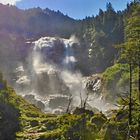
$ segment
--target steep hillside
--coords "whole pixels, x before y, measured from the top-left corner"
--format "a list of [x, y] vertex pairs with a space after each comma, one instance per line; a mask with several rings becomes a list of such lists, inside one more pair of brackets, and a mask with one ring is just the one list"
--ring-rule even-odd
[[0, 74], [0, 128], [0, 136], [1, 140], [9, 139], [12, 140], [18, 139], [17, 140], [27, 139], [36, 140], [34, 139], [45, 140], [57, 140], [55, 139], [64, 140], [69, 140], [67, 139], [73, 140], [77, 140], [86, 138], [90, 137], [94, 138], [97, 136], [96, 134], [91, 132], [89, 128], [85, 125], [92, 125], [92, 122], [88, 122], [93, 115], [95, 116], [92, 120], [99, 118], [100, 122], [99, 126], [97, 125], [99, 128], [98, 132], [99, 131], [106, 120], [106, 117], [102, 114], [98, 114], [97, 116], [91, 111], [86, 110], [82, 109], [77, 109], [73, 115], [72, 114], [58, 115], [45, 114], [43, 113], [37, 108], [33, 105], [27, 102], [21, 97], [15, 94], [14, 90], [11, 88], [7, 86], [6, 82], [2, 80], [2, 76]]
[[0, 33], [11, 33], [24, 36], [24, 37], [29, 38], [43, 36], [53, 36], [66, 37], [70, 37], [70, 35], [75, 33], [78, 27], [75, 20], [65, 15], [64, 15], [59, 11], [56, 12], [49, 9], [48, 8], [44, 9], [39, 8], [34, 8], [26, 10], [22, 10], [17, 8], [18, 7], [8, 5], [4, 5], [0, 4], [0, 29], [1, 27]]
[[[121, 11], [116, 12], [113, 8], [111, 4], [112, 3], [108, 3], [106, 7], [106, 11], [104, 11], [100, 9], [98, 15], [94, 17], [88, 17], [82, 20], [81, 23], [81, 32], [78, 34], [77, 34], [81, 40], [84, 40], [82, 45], [85, 50], [82, 55], [87, 56], [83, 58], [89, 63], [89, 69], [84, 71], [86, 73], [98, 73], [102, 72], [108, 67], [113, 65], [118, 57], [118, 49], [117, 49], [114, 47], [115, 45], [123, 42], [124, 38], [124, 22], [123, 24], [124, 17], [124, 13], [125, 12]], [[81, 63], [79, 63], [79, 67], [83, 66], [85, 64], [81, 64], [86, 61], [83, 61], [81, 58]]]
[[[33, 140], [57, 140], [55, 139], [62, 140], [95, 140], [99, 139], [104, 140], [114, 140], [114, 136], [116, 140], [123, 140], [127, 138], [127, 134], [129, 130], [128, 123], [128, 105], [122, 112], [122, 109], [108, 112], [108, 119], [104, 114], [100, 113], [95, 113], [91, 111], [87, 110], [83, 108], [76, 108], [73, 114], [56, 115], [50, 114], [44, 114], [37, 108], [33, 105], [27, 102], [21, 97], [15, 94], [14, 90], [7, 86], [6, 82], [2, 80], [2, 76], [0, 74], [0, 139], [3, 140], [24, 140], [28, 139]], [[136, 107], [138, 107], [136, 101], [135, 106], [136, 112], [134, 112], [134, 122], [131, 126], [131, 130], [132, 136], [137, 138], [138, 125], [136, 120], [139, 114], [139, 112]], [[110, 116], [111, 113], [111, 118]]]

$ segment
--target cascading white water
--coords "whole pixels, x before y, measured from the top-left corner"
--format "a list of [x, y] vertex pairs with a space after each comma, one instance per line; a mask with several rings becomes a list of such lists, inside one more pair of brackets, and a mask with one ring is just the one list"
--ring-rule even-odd
[[[73, 75], [74, 66], [76, 62], [72, 48], [73, 44], [78, 43], [74, 38], [68, 39], [64, 39], [52, 37], [43, 37], [38, 40], [34, 42], [32, 42], [33, 46], [32, 53], [30, 54], [29, 61], [30, 62], [28, 68], [30, 72], [26, 73], [25, 69], [22, 65], [17, 69], [16, 73], [19, 73], [18, 78], [16, 82], [17, 83], [16, 88], [18, 93], [19, 93], [26, 96], [24, 97], [31, 102], [37, 104], [36, 100], [41, 100], [43, 104], [44, 102], [45, 104], [45, 110], [50, 112], [54, 112], [54, 106], [56, 106], [56, 109], [60, 109], [64, 111], [65, 111], [68, 103], [68, 99], [71, 93], [73, 94], [74, 100], [77, 100], [79, 95], [78, 94], [81, 89], [81, 85], [79, 85], [80, 82], [82, 78], [82, 76], [78, 73], [75, 72]], [[79, 106], [79, 101], [77, 102], [73, 101], [75, 106]], [[52, 105], [52, 103], [56, 104], [57, 105]], [[59, 98], [60, 102], [57, 100]], [[30, 96], [33, 95], [35, 96]], [[49, 103], [50, 100], [50, 105]]]
[[[32, 41], [33, 48], [29, 58], [28, 73], [25, 67], [21, 66], [16, 70], [17, 75], [18, 75], [16, 83], [16, 88], [17, 92], [25, 96], [25, 98], [39, 107], [44, 111], [52, 113], [57, 112], [62, 112], [66, 111], [68, 103], [69, 96], [72, 95], [73, 99], [72, 104], [73, 107], [80, 106], [80, 94], [82, 95], [82, 99], [86, 98], [86, 85], [83, 79], [87, 79], [82, 77], [81, 73], [74, 70], [74, 67], [77, 61], [75, 57], [73, 49], [73, 45], [78, 43], [77, 38], [76, 40], [74, 36], [69, 39], [65, 39], [53, 37], [43, 37], [38, 40], [33, 42]], [[88, 103], [91, 107], [95, 107], [102, 111], [108, 108], [104, 106], [106, 103], [102, 101], [101, 96], [97, 96], [95, 94], [89, 96], [90, 100]], [[95, 93], [101, 85], [101, 81], [97, 80], [93, 85], [92, 89]]]

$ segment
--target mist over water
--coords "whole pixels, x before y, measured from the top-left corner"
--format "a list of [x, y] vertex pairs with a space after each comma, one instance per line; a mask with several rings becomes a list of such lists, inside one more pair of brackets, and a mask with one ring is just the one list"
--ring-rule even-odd
[[[61, 113], [66, 111], [68, 104], [70, 95], [72, 98], [71, 109], [80, 106], [81, 100], [80, 93], [83, 100], [86, 98], [87, 90], [86, 86], [88, 81], [84, 78], [80, 72], [75, 70], [75, 66], [77, 61], [74, 53], [73, 48], [74, 44], [80, 45], [77, 39], [73, 35], [70, 39], [66, 39], [53, 37], [43, 37], [36, 41], [32, 42], [33, 47], [29, 58], [28, 59], [28, 63], [27, 67], [20, 65], [16, 70], [17, 79], [15, 88], [16, 88], [17, 93], [25, 97], [29, 102], [34, 104], [46, 112], [53, 113]], [[110, 107], [107, 103], [102, 100], [102, 96], [96, 94], [96, 89], [101, 86], [100, 80], [97, 80], [94, 84], [92, 88], [94, 92], [89, 95], [89, 99], [88, 104], [91, 108], [96, 108], [102, 111], [107, 111]]]

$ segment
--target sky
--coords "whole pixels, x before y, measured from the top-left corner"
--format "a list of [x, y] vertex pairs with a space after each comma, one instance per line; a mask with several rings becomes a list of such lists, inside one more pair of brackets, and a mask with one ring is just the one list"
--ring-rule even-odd
[[26, 9], [34, 7], [49, 8], [49, 9], [57, 11], [58, 10], [65, 14], [66, 14], [71, 17], [77, 19], [82, 19], [86, 17], [86, 16], [90, 16], [98, 14], [99, 9], [101, 9], [105, 10], [106, 8], [106, 4], [107, 2], [111, 2], [113, 6], [114, 9], [118, 11], [118, 10], [122, 10], [126, 8], [126, 4], [133, 0], [0, 0], [0, 3], [6, 4], [8, 3], [14, 5], [22, 9]]

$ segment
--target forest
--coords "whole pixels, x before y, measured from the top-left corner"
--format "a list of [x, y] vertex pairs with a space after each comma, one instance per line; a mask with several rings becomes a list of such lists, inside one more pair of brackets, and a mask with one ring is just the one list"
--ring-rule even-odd
[[95, 16], [90, 16], [83, 19], [77, 20], [65, 15], [59, 11], [54, 11], [49, 9], [33, 8], [22, 10], [14, 6], [0, 4], [0, 140], [140, 140], [140, 0], [135, 0], [127, 4], [127, 8], [121, 11], [115, 11], [110, 2], [106, 4], [106, 10], [99, 9], [99, 13]]

